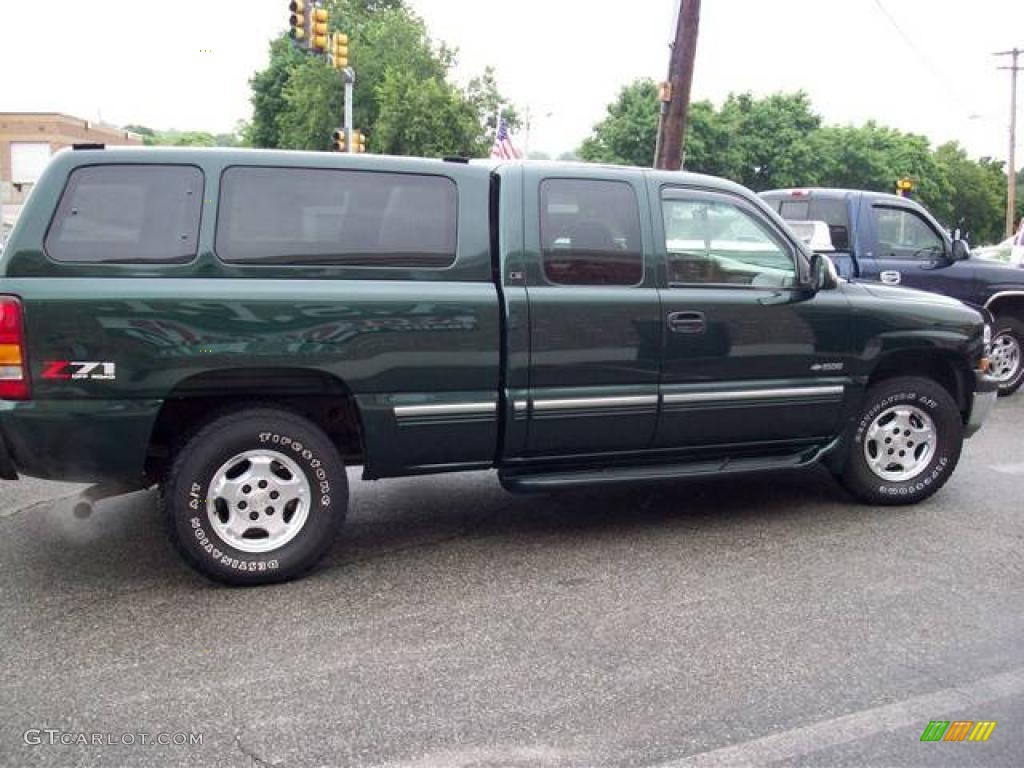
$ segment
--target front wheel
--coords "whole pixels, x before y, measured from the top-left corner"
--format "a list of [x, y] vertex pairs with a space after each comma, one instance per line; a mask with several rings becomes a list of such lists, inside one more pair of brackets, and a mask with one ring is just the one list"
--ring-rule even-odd
[[944, 388], [930, 380], [913, 377], [901, 377], [880, 382], [868, 391], [862, 412], [854, 426], [847, 463], [840, 476], [841, 483], [857, 498], [870, 504], [893, 505], [912, 504], [926, 499], [944, 485], [957, 465], [962, 450], [964, 427], [959, 408]]
[[348, 497], [347, 474], [334, 446], [322, 431], [306, 419], [286, 411], [269, 408], [249, 408], [218, 417], [192, 437], [181, 450], [163, 486], [161, 497], [173, 543], [188, 563], [211, 579], [235, 585], [255, 585], [289, 580], [305, 573], [328, 551], [345, 517]]
[[1024, 322], [1014, 317], [1001, 316], [996, 319], [990, 354], [991, 367], [990, 374], [997, 382], [999, 396], [1007, 396], [1016, 392], [1024, 381]]

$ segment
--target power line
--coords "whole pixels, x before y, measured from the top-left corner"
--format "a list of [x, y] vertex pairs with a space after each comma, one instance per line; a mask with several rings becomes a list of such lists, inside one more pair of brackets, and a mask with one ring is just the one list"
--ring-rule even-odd
[[905, 43], [914, 53], [925, 67], [947, 91], [949, 95], [960, 103], [964, 103], [960, 95], [951, 84], [948, 78], [925, 54], [914, 42], [882, 4], [881, 0], [873, 0], [874, 4]]

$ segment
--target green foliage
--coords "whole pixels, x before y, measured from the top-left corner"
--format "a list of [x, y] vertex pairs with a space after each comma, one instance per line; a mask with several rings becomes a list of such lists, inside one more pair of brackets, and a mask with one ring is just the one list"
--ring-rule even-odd
[[640, 166], [649, 166], [653, 161], [658, 120], [658, 103], [657, 86], [652, 79], [640, 79], [622, 88], [614, 102], [608, 106], [606, 118], [594, 128], [593, 135], [585, 140], [578, 151], [579, 157], [585, 161]]
[[807, 139], [821, 126], [821, 118], [813, 112], [807, 94], [798, 92], [793, 94], [774, 94], [762, 99], [756, 99], [749, 93], [730, 95], [717, 114], [718, 125], [713, 132], [714, 143], [723, 144], [728, 163], [729, 177], [750, 188], [758, 190], [794, 186], [812, 163], [812, 153]]
[[[455, 60], [454, 52], [430, 39], [425, 23], [400, 0], [332, 0], [327, 3], [331, 29], [349, 35], [350, 64], [356, 73], [353, 103], [353, 125], [367, 135], [369, 148], [373, 152], [435, 156], [455, 154], [486, 155], [489, 148], [497, 109], [500, 104], [513, 127], [519, 124], [517, 114], [505, 105], [489, 69], [461, 89], [447, 79]], [[343, 123], [343, 82], [340, 74], [329, 67], [324, 57], [306, 55], [295, 49], [285, 35], [271, 43], [269, 65], [251, 78], [253, 118], [247, 137], [253, 146], [328, 150], [332, 131]]]
[[214, 147], [235, 147], [244, 145], [245, 124], [240, 124], [234, 133], [220, 134], [198, 131], [156, 131], [148, 127], [139, 125], [128, 125], [123, 129], [141, 135], [145, 146]]
[[[685, 169], [731, 179], [757, 191], [774, 188], [820, 186], [894, 192], [896, 180], [909, 176], [915, 183], [914, 196], [950, 227], [958, 226], [971, 232], [974, 243], [999, 241], [1004, 230], [1007, 181], [1003, 164], [989, 159], [972, 160], [958, 144], [946, 144], [933, 150], [925, 136], [907, 134], [870, 121], [861, 126], [823, 125], [804, 92], [756, 97], [749, 93], [730, 95], [719, 109], [706, 100], [690, 104], [685, 160]], [[624, 88], [578, 151], [581, 158], [587, 161], [649, 166], [653, 157], [659, 105], [654, 81], [639, 80]], [[1018, 216], [1024, 214], [1024, 170], [1018, 176]]]
[[255, 74], [250, 82], [252, 92], [253, 116], [246, 139], [248, 144], [255, 147], [280, 147], [280, 131], [277, 117], [287, 109], [284, 93], [292, 72], [303, 62], [304, 56], [292, 46], [287, 35], [283, 35], [270, 44], [270, 62], [267, 68]]
[[979, 161], [970, 160], [966, 153], [955, 141], [941, 145], [935, 151], [934, 156], [940, 171], [946, 180], [949, 196], [940, 203], [947, 209], [934, 212], [955, 227], [959, 226], [970, 230], [974, 242], [998, 242], [1004, 238], [1007, 182], [1003, 164], [986, 158]]

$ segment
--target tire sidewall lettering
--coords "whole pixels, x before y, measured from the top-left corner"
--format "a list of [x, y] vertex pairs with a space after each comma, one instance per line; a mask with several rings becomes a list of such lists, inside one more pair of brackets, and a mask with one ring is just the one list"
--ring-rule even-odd
[[[245, 553], [234, 549], [224, 543], [213, 530], [205, 511], [205, 489], [210, 487], [212, 468], [206, 467], [203, 475], [188, 483], [188, 491], [185, 506], [193, 514], [188, 520], [190, 547], [199, 556], [220, 566], [237, 572], [258, 573], [277, 570], [281, 567], [279, 557], [303, 538], [307, 531], [301, 531], [297, 537], [280, 549], [265, 553]], [[267, 446], [285, 452], [298, 462], [315, 490], [311, 502], [314, 507], [310, 512], [310, 518], [330, 513], [332, 485], [327, 473], [324, 460], [310, 447], [288, 435], [274, 432], [262, 432], [255, 436], [257, 445]], [[235, 450], [247, 450], [243, 447]], [[306, 521], [307, 528], [311, 521]]]

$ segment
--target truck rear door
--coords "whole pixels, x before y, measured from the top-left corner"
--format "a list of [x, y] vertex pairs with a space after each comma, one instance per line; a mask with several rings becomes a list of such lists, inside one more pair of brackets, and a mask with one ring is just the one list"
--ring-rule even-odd
[[523, 172], [525, 280], [529, 306], [530, 376], [529, 397], [513, 404], [517, 414], [528, 411], [527, 454], [552, 456], [644, 450], [651, 445], [657, 421], [662, 327], [650, 232], [650, 215], [641, 173], [597, 168], [565, 170], [526, 165]]

